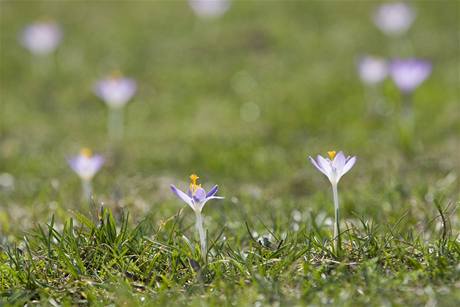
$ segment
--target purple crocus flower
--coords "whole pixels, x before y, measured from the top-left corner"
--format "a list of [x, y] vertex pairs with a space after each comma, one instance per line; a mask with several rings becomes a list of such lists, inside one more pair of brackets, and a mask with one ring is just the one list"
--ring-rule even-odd
[[395, 2], [393, 3], [387, 3], [379, 6], [374, 15], [374, 22], [381, 31], [388, 35], [393, 36], [397, 36], [402, 34], [406, 32], [410, 27], [415, 19], [415, 13], [412, 8], [408, 5], [402, 2]]
[[413, 58], [408, 59], [403, 59], [393, 60], [390, 65], [390, 74], [393, 80], [397, 86], [402, 92], [407, 94], [412, 92], [424, 81], [428, 78], [431, 73], [432, 69], [432, 65], [429, 61]]
[[229, 9], [230, 5], [230, 0], [189, 0], [189, 4], [192, 9], [197, 16], [203, 18], [216, 18], [221, 16]]
[[359, 61], [358, 66], [358, 70], [361, 80], [365, 83], [369, 85], [374, 85], [379, 83], [383, 81], [387, 77], [388, 73], [388, 65], [386, 60], [382, 58], [378, 57], [370, 56], [363, 56]]
[[336, 153], [336, 151], [329, 151], [328, 154], [329, 158], [325, 158], [319, 155], [318, 155], [316, 160], [310, 156], [309, 158], [312, 164], [322, 173], [327, 176], [332, 186], [333, 194], [333, 199], [335, 211], [334, 236], [336, 252], [341, 249], [340, 233], [339, 214], [339, 207], [338, 188], [337, 190], [338, 183], [343, 175], [347, 173], [354, 165], [356, 161], [356, 156], [351, 157], [351, 156], [346, 157], [342, 151]]
[[22, 45], [26, 48], [32, 53], [38, 55], [45, 55], [49, 54], [55, 50], [59, 44], [62, 38], [62, 33], [61, 29], [57, 23], [50, 21], [46, 21], [44, 22], [37, 22], [30, 25], [25, 28], [22, 33], [20, 40]]
[[171, 189], [174, 194], [190, 206], [194, 210], [196, 217], [196, 228], [199, 235], [200, 241], [201, 254], [205, 262], [207, 258], [206, 239], [206, 233], [203, 226], [203, 218], [201, 213], [203, 208], [207, 201], [214, 199], [223, 199], [223, 197], [215, 196], [218, 190], [218, 186], [216, 185], [207, 193], [197, 182], [199, 178], [196, 174], [192, 174], [190, 177], [191, 182], [187, 194], [177, 188], [173, 185], [171, 185]]
[[322, 173], [327, 176], [332, 185], [337, 185], [342, 176], [348, 172], [354, 165], [356, 161], [356, 156], [350, 157], [352, 156], [345, 157], [344, 153], [341, 151], [337, 153], [334, 151], [329, 151], [328, 154], [329, 158], [325, 158], [320, 155], [317, 156], [316, 160], [310, 156], [309, 158], [312, 164]]
[[114, 75], [105, 79], [98, 81], [95, 86], [94, 89], [95, 94], [103, 100], [109, 107], [114, 108], [121, 108], [132, 98], [135, 93], [137, 89], [137, 85], [135, 81], [130, 78], [125, 78], [118, 74], [114, 74]]
[[71, 157], [68, 161], [70, 166], [79, 176], [83, 181], [89, 182], [99, 170], [102, 166], [106, 160], [100, 155], [93, 155], [90, 149], [86, 148], [83, 148], [78, 156]]
[[173, 185], [171, 185], [171, 189], [174, 194], [186, 203], [197, 213], [201, 213], [202, 210], [207, 201], [214, 199], [223, 199], [223, 197], [215, 196], [218, 190], [218, 186], [216, 185], [207, 193], [201, 186], [201, 184], [197, 184], [198, 176], [193, 173], [190, 177], [191, 183], [189, 189], [187, 193], [185, 193], [177, 188]]

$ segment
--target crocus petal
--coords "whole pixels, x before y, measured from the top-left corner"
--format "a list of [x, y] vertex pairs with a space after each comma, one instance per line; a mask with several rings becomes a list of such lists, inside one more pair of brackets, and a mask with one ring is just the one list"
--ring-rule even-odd
[[224, 199], [224, 197], [216, 196], [210, 196], [212, 197], [208, 197], [203, 200], [203, 201], [198, 204], [198, 210], [201, 212], [204, 206], [209, 200], [216, 199]]
[[171, 188], [172, 192], [182, 200], [188, 204], [194, 211], [195, 209], [192, 199], [185, 193], [180, 190], [173, 185], [171, 185]]
[[346, 162], [346, 159], [342, 151], [339, 151], [336, 155], [333, 161], [332, 160], [332, 165], [336, 170], [340, 172], [340, 171], [344, 166]]
[[214, 196], [218, 191], [218, 186], [216, 185], [206, 194], [206, 198], [208, 198]]
[[344, 166], [341, 172], [341, 176], [347, 173], [354, 165], [356, 161], [356, 157], [354, 156], [349, 159], [348, 160]]
[[327, 174], [318, 163], [315, 159], [310, 156], [308, 157], [311, 163], [321, 172], [325, 175], [327, 176]]
[[195, 202], [199, 202], [199, 203], [203, 202], [206, 198], [206, 193], [204, 189], [202, 188], [198, 188], [193, 195], [193, 199]]
[[324, 174], [329, 177], [332, 175], [332, 171], [331, 164], [329, 161], [322, 157], [323, 156], [318, 155], [317, 158], [318, 165], [324, 170]]

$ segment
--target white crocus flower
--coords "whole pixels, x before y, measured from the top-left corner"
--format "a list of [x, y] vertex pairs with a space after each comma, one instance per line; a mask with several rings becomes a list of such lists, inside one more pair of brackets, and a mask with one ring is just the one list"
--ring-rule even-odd
[[335, 244], [337, 253], [341, 247], [340, 236], [339, 213], [339, 209], [338, 188], [337, 190], [338, 183], [343, 175], [347, 173], [354, 165], [356, 161], [356, 156], [351, 157], [351, 156], [346, 157], [341, 150], [338, 154], [336, 151], [329, 151], [328, 154], [329, 158], [325, 158], [319, 155], [318, 155], [316, 159], [309, 157], [310, 160], [313, 165], [328, 178], [332, 186], [333, 193], [333, 197], [335, 212], [334, 235]]

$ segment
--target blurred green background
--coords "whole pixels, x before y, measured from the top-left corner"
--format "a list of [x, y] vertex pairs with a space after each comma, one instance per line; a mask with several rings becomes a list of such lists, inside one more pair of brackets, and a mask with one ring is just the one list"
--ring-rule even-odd
[[[332, 217], [329, 186], [325, 178], [307, 162], [306, 157], [334, 149], [358, 156], [357, 166], [340, 182], [345, 219], [357, 214], [382, 220], [396, 219], [409, 210], [414, 221], [428, 219], [433, 209], [433, 195], [440, 193], [453, 202], [458, 201], [460, 164], [459, 45], [459, 1], [412, 1], [418, 18], [403, 40], [386, 37], [373, 24], [371, 16], [380, 1], [233, 1], [230, 10], [219, 19], [201, 20], [195, 16], [185, 1], [1, 1], [1, 44], [0, 83], [1, 113], [0, 173], [12, 175], [15, 184], [0, 187], [0, 233], [17, 234], [37, 222], [44, 222], [54, 213], [64, 218], [70, 208], [85, 210], [80, 201], [80, 182], [65, 161], [86, 145], [109, 159], [94, 181], [95, 199], [116, 210], [127, 208], [137, 220], [148, 212], [159, 219], [166, 218], [182, 206], [168, 190], [171, 182], [185, 189], [189, 173], [198, 172], [204, 185], [219, 184], [225, 202], [208, 204], [204, 212], [221, 222], [208, 225], [214, 229], [225, 223], [239, 227], [243, 220], [290, 219], [291, 210], [325, 212]], [[416, 92], [413, 99], [416, 119], [415, 152], [407, 156], [399, 148], [397, 122], [401, 96], [390, 79], [376, 90], [384, 98], [384, 113], [372, 113], [369, 97], [357, 74], [356, 65], [359, 56], [366, 53], [389, 58], [414, 56], [432, 60], [434, 69], [431, 76]], [[92, 92], [93, 83], [117, 69], [138, 81], [138, 94], [125, 108], [125, 137], [120, 145], [113, 147], [107, 140], [107, 107]], [[64, 38], [56, 53], [46, 57], [33, 56], [19, 44], [18, 37], [27, 24], [44, 18], [54, 20], [62, 26]]]

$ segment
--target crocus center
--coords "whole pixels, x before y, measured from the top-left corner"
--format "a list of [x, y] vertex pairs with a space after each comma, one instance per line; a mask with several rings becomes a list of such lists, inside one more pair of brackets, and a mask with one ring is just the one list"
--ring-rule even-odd
[[82, 148], [80, 151], [80, 155], [86, 158], [90, 158], [92, 156], [92, 152], [91, 149], [87, 148]]
[[190, 185], [190, 190], [192, 193], [193, 195], [197, 190], [199, 188], [201, 188], [201, 184], [198, 184], [198, 181], [199, 177], [195, 174], [190, 175], [190, 177], [191, 182]]
[[336, 155], [336, 151], [328, 151], [327, 153], [330, 159], [331, 160], [333, 160], [334, 159]]

